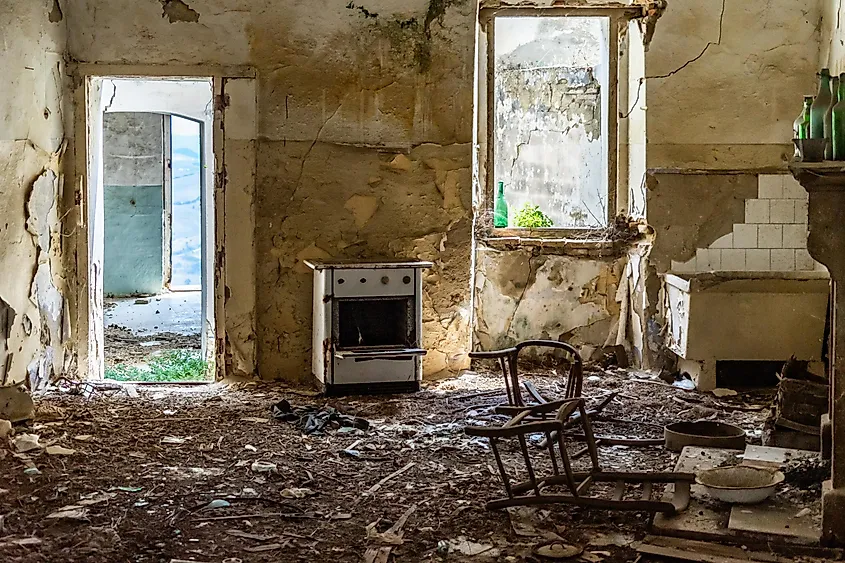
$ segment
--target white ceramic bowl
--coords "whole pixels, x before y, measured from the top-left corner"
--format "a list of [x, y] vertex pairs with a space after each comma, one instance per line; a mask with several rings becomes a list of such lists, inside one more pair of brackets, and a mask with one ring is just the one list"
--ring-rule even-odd
[[775, 490], [784, 480], [784, 475], [780, 471], [741, 465], [715, 468], [698, 472], [696, 476], [696, 482], [706, 488], [709, 495], [718, 500], [729, 503], [744, 504], [753, 504], [762, 502], [771, 496]]

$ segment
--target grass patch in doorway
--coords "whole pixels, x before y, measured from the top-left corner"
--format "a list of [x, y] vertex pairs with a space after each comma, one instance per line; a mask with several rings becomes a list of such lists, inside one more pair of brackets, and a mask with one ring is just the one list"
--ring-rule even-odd
[[147, 365], [142, 367], [122, 364], [107, 368], [105, 372], [105, 378], [122, 381], [172, 382], [177, 381], [198, 381], [207, 380], [208, 364], [202, 357], [199, 350], [167, 350], [153, 357]]

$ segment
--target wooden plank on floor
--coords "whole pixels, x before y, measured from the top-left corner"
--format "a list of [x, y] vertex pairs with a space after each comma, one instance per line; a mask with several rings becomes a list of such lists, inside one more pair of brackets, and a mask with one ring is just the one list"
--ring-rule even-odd
[[757, 563], [792, 563], [794, 559], [777, 555], [772, 553], [749, 551], [736, 547], [692, 540], [681, 540], [674, 538], [647, 536], [643, 541], [633, 544], [634, 549], [639, 553], [702, 563], [738, 563], [751, 561]]

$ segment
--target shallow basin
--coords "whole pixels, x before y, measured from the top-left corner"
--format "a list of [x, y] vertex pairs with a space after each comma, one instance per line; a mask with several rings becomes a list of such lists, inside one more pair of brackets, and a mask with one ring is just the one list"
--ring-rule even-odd
[[778, 485], [784, 481], [784, 474], [777, 470], [738, 465], [733, 466], [714, 468], [698, 472], [696, 476], [696, 482], [706, 488], [709, 495], [714, 498], [723, 502], [743, 504], [753, 504], [761, 502], [770, 497]]
[[708, 447], [744, 450], [746, 444], [744, 430], [737, 426], [722, 422], [710, 421], [699, 421], [697, 422], [678, 422], [667, 425], [664, 429], [665, 447], [671, 451], [679, 452], [686, 446]]

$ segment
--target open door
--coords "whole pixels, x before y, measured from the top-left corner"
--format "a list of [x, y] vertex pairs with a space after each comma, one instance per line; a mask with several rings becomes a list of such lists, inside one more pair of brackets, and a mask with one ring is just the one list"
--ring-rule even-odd
[[92, 379], [101, 379], [104, 371], [104, 333], [103, 300], [104, 229], [103, 186], [103, 140], [102, 136], [105, 101], [103, 94], [103, 78], [91, 77], [86, 86], [86, 120], [88, 144], [88, 160], [86, 164], [88, 177], [88, 289], [88, 377]]

